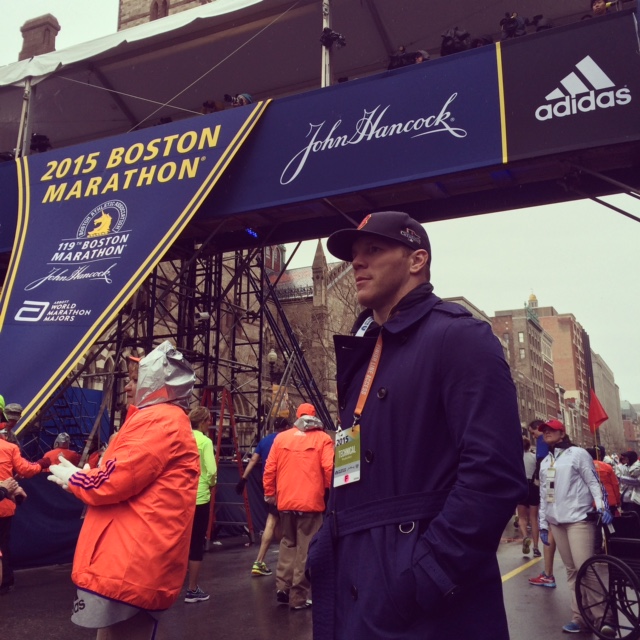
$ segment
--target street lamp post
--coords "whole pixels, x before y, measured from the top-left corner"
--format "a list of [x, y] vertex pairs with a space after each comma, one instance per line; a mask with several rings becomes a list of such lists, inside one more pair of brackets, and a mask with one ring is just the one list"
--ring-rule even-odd
[[278, 358], [277, 354], [274, 348], [271, 348], [267, 355], [267, 360], [269, 367], [270, 382], [273, 386], [274, 382], [274, 369], [277, 362]]

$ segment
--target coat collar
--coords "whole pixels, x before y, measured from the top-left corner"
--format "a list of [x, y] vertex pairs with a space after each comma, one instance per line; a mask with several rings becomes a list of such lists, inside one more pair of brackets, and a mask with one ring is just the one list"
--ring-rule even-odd
[[[441, 302], [440, 298], [433, 293], [433, 286], [429, 283], [423, 283], [408, 293], [396, 306], [392, 311], [390, 317], [383, 325], [384, 329], [392, 334], [400, 333], [420, 320], [430, 312], [435, 306]], [[356, 333], [366, 319], [372, 316], [372, 311], [368, 309], [359, 315], [352, 330], [352, 334]], [[369, 337], [377, 336], [380, 326], [373, 321], [369, 326], [365, 335]]]

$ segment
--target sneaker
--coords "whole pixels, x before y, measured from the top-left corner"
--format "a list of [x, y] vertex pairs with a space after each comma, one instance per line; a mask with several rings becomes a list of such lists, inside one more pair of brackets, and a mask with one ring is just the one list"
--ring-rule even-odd
[[296, 606], [290, 608], [293, 610], [301, 610], [309, 608], [312, 606], [312, 600], [308, 599], [303, 604]]
[[536, 586], [541, 586], [549, 588], [555, 588], [556, 584], [554, 576], [547, 576], [543, 571], [539, 576], [529, 579], [529, 583]]
[[616, 638], [616, 632], [615, 628], [610, 625], [606, 623], [602, 625], [600, 629], [600, 633], [603, 637], [608, 638]]
[[578, 624], [574, 622], [566, 623], [562, 628], [563, 632], [568, 633], [585, 633], [588, 631], [582, 627]]
[[267, 576], [272, 574], [272, 569], [271, 571], [265, 562], [259, 562], [257, 561], [253, 563], [251, 571], [252, 575], [259, 576]]
[[538, 548], [534, 548], [533, 551], [533, 556], [536, 557], [541, 557], [542, 554]]
[[527, 556], [530, 552], [532, 540], [530, 537], [526, 537], [523, 539], [522, 548], [522, 554]]
[[185, 602], [189, 603], [193, 603], [208, 600], [211, 596], [205, 592], [198, 586], [197, 586], [195, 590], [187, 590], [185, 597]]
[[278, 590], [276, 593], [276, 597], [278, 604], [289, 604], [289, 593], [286, 591], [282, 590]]

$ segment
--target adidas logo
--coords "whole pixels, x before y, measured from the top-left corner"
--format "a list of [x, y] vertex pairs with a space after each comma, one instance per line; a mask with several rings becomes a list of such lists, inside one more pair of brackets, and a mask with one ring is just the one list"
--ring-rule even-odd
[[545, 99], [551, 103], [539, 106], [535, 112], [536, 119], [540, 121], [550, 120], [554, 117], [563, 117], [579, 113], [629, 104], [633, 99], [627, 87], [616, 90], [614, 83], [589, 55], [575, 65], [577, 72], [572, 72], [560, 81], [561, 86], [548, 94]]

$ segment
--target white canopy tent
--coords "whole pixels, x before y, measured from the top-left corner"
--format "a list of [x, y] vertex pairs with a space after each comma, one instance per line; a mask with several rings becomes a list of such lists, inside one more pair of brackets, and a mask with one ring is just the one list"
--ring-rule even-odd
[[[409, 50], [424, 49], [437, 56], [443, 31], [457, 25], [476, 35], [497, 34], [499, 21], [506, 11], [514, 10], [512, 0], [490, 0], [485, 2], [438, 0], [329, 0], [225, 0], [215, 0], [205, 5], [60, 51], [0, 67], [0, 153], [15, 149], [26, 94], [31, 102], [25, 140], [31, 132], [45, 134], [56, 148], [156, 124], [163, 118], [178, 118], [198, 115], [205, 101], [222, 101], [224, 94], [250, 93], [255, 98], [278, 97], [320, 87], [323, 68], [319, 38], [328, 18], [323, 18], [323, 7], [331, 6], [331, 28], [344, 35], [348, 46], [333, 51], [332, 80], [342, 77], [355, 78], [386, 70], [389, 57], [401, 44]], [[527, 18], [541, 13], [558, 25], [579, 19], [586, 11], [584, 0], [519, 0], [516, 9]]]

